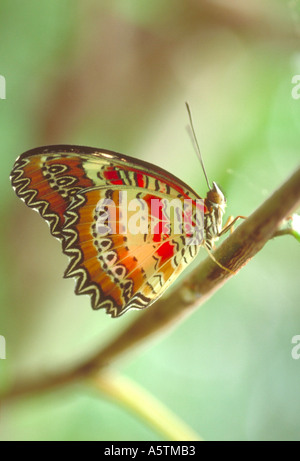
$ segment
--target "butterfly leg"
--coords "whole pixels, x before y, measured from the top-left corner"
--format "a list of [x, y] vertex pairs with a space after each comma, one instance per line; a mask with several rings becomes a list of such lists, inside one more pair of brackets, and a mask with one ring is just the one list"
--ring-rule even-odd
[[234, 271], [224, 266], [214, 257], [210, 248], [206, 245], [204, 245], [205, 248], [210, 258], [220, 267], [224, 270], [232, 274], [234, 274]]
[[219, 238], [221, 236], [230, 230], [231, 234], [234, 230], [234, 226], [235, 222], [239, 219], [246, 219], [246, 217], [240, 215], [234, 218], [233, 216], [229, 216], [229, 217], [226, 222], [223, 228], [219, 234]]
[[[228, 231], [230, 230], [232, 234], [234, 229], [233, 227], [235, 223], [238, 219], [246, 219], [246, 217], [240, 215], [236, 217], [230, 216], [227, 220], [222, 230], [219, 235], [219, 237], [224, 234]], [[230, 273], [234, 274], [234, 271], [224, 266], [218, 261], [216, 259], [212, 254], [211, 250], [215, 250], [215, 245], [214, 242], [211, 249], [206, 245], [204, 245], [206, 250], [208, 253], [211, 259], [220, 267]]]

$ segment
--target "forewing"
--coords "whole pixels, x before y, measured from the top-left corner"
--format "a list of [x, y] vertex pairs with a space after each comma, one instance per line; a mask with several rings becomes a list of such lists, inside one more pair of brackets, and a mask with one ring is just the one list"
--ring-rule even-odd
[[16, 161], [11, 174], [11, 181], [17, 195], [30, 207], [36, 209], [49, 224], [51, 233], [56, 237], [63, 238], [63, 229], [65, 222], [65, 213], [73, 198], [78, 192], [90, 187], [115, 185], [144, 188], [150, 190], [163, 192], [168, 194], [194, 198], [198, 197], [187, 185], [171, 174], [146, 162], [140, 161], [130, 157], [107, 150], [81, 146], [60, 145], [62, 146], [45, 146], [28, 151], [21, 155]]

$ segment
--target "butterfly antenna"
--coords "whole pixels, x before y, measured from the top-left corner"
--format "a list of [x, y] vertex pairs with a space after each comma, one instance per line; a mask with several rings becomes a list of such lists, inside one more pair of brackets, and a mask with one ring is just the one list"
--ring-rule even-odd
[[205, 177], [208, 187], [210, 190], [212, 189], [209, 183], [205, 168], [200, 149], [195, 132], [192, 119], [191, 111], [188, 103], [186, 101], [186, 107], [188, 112], [190, 124], [191, 131], [190, 133], [192, 140], [193, 144], [195, 148], [196, 153], [200, 161]]

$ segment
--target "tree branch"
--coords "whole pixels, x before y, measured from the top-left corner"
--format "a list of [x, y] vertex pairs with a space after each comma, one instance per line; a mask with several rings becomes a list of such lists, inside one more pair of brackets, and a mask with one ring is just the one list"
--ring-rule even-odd
[[[145, 341], [149, 337], [174, 324], [192, 312], [203, 303], [234, 274], [223, 269], [208, 257], [203, 262], [176, 287], [167, 298], [160, 299], [153, 306], [141, 313], [139, 317], [121, 333], [114, 340], [84, 363], [69, 369], [60, 374], [45, 377], [39, 377], [25, 380], [18, 378], [12, 388], [2, 394], [1, 401], [32, 393], [49, 390], [63, 385], [90, 377], [115, 360], [126, 351]], [[255, 255], [276, 232], [284, 219], [300, 206], [300, 167], [289, 179], [227, 238], [214, 253], [214, 257], [224, 266], [236, 273]]]

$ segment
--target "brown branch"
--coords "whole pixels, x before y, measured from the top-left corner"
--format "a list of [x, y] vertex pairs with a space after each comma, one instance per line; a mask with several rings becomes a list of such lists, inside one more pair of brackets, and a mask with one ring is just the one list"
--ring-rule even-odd
[[[51, 376], [34, 378], [26, 381], [21, 378], [17, 379], [12, 388], [2, 395], [2, 400], [37, 392], [48, 390], [89, 377], [118, 358], [124, 352], [142, 342], [148, 337], [177, 322], [183, 317], [189, 314], [206, 300], [231, 277], [232, 273], [223, 269], [207, 257], [181, 284], [174, 289], [170, 296], [157, 301], [153, 306], [141, 313], [139, 317], [121, 333], [114, 340], [84, 363], [56, 375]], [[226, 239], [214, 253], [214, 257], [223, 265], [236, 273], [255, 255], [276, 232], [284, 218], [291, 214], [300, 204], [300, 167], [289, 179]]]

